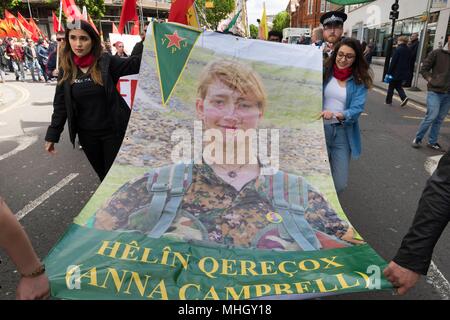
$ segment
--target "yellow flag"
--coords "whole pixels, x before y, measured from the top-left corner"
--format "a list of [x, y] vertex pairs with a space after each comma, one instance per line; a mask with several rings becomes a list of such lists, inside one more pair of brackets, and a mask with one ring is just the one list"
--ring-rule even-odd
[[262, 16], [259, 27], [259, 39], [263, 40], [267, 40], [268, 38], [268, 30], [266, 13], [265, 2], [263, 4], [263, 11]]
[[195, 7], [195, 0], [194, 2], [190, 8], [189, 9], [186, 15], [187, 15], [187, 17], [188, 25], [191, 26], [195, 28], [200, 28], [200, 25], [199, 25], [197, 13]]

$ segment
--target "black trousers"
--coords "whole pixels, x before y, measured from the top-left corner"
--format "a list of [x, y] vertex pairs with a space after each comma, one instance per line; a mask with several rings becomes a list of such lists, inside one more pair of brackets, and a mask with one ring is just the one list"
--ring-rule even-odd
[[102, 182], [113, 163], [122, 143], [123, 137], [120, 137], [114, 132], [109, 131], [105, 132], [88, 132], [84, 131], [78, 133], [79, 141], [90, 163], [96, 172]]
[[398, 93], [401, 99], [402, 100], [403, 100], [407, 97], [403, 88], [402, 87], [402, 80], [394, 80], [390, 82], [389, 85], [386, 98], [386, 103], [391, 105], [394, 92], [394, 88]]

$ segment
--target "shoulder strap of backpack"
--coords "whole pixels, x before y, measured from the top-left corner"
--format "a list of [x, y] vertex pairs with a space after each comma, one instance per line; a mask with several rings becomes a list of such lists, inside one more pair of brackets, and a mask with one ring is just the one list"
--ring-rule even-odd
[[305, 179], [294, 175], [288, 174], [288, 195], [290, 208], [289, 210], [292, 215], [295, 222], [298, 228], [306, 238], [313, 247], [318, 250], [322, 247], [316, 235], [316, 233], [311, 226], [307, 221], [305, 217], [305, 213], [309, 205], [308, 196], [308, 184]]
[[[192, 179], [192, 164], [186, 165], [183, 162], [172, 167], [173, 171], [172, 171], [170, 183], [167, 190], [165, 199], [167, 199], [167, 193], [169, 193], [170, 197], [169, 201], [163, 205], [162, 209], [156, 224], [151, 231], [147, 233], [148, 237], [155, 238], [159, 238], [167, 231], [173, 222], [176, 216], [186, 191], [190, 186]], [[152, 211], [150, 211], [151, 214], [156, 214]], [[157, 208], [160, 208], [159, 203]], [[153, 204], [154, 199], [153, 197], [152, 202]]]
[[[166, 166], [154, 171], [149, 176], [147, 182], [147, 189], [152, 195], [152, 200], [148, 206], [137, 211], [130, 215], [128, 219], [128, 224], [130, 228], [143, 231], [147, 230], [151, 230], [160, 217], [164, 208], [168, 195], [170, 174], [172, 166]], [[156, 174], [156, 180], [153, 184], [154, 179]]]
[[285, 175], [282, 171], [278, 171], [273, 177], [273, 206], [282, 217], [283, 219], [283, 225], [288, 233], [304, 251], [320, 250], [320, 243], [316, 236], [314, 231], [304, 217], [304, 213], [308, 205], [307, 196], [307, 184], [303, 183], [301, 195], [297, 176], [288, 175], [288, 189], [287, 187], [289, 203], [285, 198]]

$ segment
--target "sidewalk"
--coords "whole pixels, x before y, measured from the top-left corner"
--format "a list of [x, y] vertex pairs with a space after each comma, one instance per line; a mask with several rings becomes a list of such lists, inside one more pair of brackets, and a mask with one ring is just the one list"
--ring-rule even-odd
[[[383, 82], [382, 78], [384, 67], [385, 57], [374, 57], [370, 66], [373, 71], [374, 75], [374, 86], [380, 89], [387, 91], [388, 84]], [[425, 79], [419, 74], [418, 83], [418, 88], [422, 91], [412, 91], [408, 89], [410, 88], [405, 88], [405, 92], [411, 101], [415, 102], [424, 106], [426, 106], [427, 87], [427, 83]]]

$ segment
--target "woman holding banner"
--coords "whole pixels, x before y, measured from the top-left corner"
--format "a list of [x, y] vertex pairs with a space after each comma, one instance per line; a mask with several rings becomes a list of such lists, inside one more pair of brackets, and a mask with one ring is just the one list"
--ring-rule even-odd
[[364, 108], [368, 89], [372, 86], [372, 77], [369, 71], [369, 67], [363, 56], [360, 43], [356, 39], [346, 38], [337, 45], [331, 57], [326, 62], [324, 76], [323, 111], [321, 115], [324, 120], [324, 126], [329, 159], [335, 187], [338, 193], [346, 188], [348, 179], [349, 163], [351, 158], [357, 159], [361, 152], [361, 140], [358, 119]]
[[139, 73], [140, 56], [134, 56], [124, 59], [104, 54], [102, 50], [100, 37], [88, 22], [81, 20], [79, 24], [66, 32], [65, 39], [66, 44], [61, 52], [60, 62], [60, 70], [54, 100], [54, 109], [51, 124], [47, 130], [45, 148], [51, 154], [55, 154], [55, 145], [59, 140], [67, 119], [70, 139], [73, 145], [78, 133], [79, 140], [88, 159], [101, 181], [105, 177], [115, 158], [124, 137], [130, 114], [130, 109], [117, 90], [116, 85], [121, 76]]

